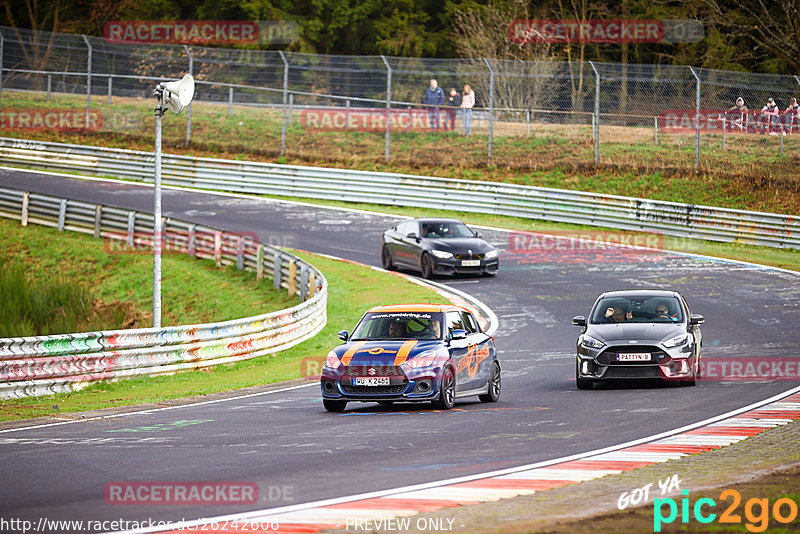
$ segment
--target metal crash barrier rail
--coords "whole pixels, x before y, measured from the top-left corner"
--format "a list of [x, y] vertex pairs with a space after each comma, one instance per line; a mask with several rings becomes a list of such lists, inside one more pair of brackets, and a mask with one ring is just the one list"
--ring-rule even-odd
[[[100, 380], [110, 380], [142, 375], [156, 375], [240, 361], [285, 350], [317, 334], [326, 324], [327, 283], [322, 273], [310, 264], [286, 252], [242, 235], [181, 221], [166, 219], [164, 225], [164, 242], [170, 253], [184, 253], [195, 257], [213, 259], [219, 266], [234, 265], [238, 268], [256, 271], [257, 278], [272, 276], [275, 289], [285, 288], [290, 295], [298, 295], [302, 302], [294, 307], [256, 316], [222, 322], [197, 325], [136, 329], [0, 339], [0, 399], [42, 395], [73, 391]], [[0, 217], [19, 220], [22, 225], [36, 224], [89, 234], [106, 239], [106, 247], [152, 252], [153, 215], [10, 189], [0, 189]]]
[[[465, 212], [493, 214], [628, 230], [652, 232], [680, 237], [788, 248], [800, 248], [800, 222], [795, 216], [730, 209], [540, 187], [398, 174], [286, 165], [163, 154], [163, 182], [169, 185], [255, 194], [276, 195], [415, 207], [434, 207]], [[147, 152], [6, 138], [0, 138], [0, 162], [13, 165], [25, 165], [54, 170], [78, 171], [139, 181], [153, 181], [153, 154]]]

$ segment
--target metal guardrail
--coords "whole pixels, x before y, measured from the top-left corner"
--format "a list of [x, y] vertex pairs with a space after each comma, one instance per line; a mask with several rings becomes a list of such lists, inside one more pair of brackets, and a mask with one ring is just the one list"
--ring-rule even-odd
[[[213, 259], [220, 265], [234, 265], [239, 269], [255, 270], [259, 279], [266, 274], [272, 276], [275, 289], [284, 288], [292, 295], [297, 294], [302, 302], [294, 307], [252, 317], [208, 324], [0, 339], [0, 399], [51, 394], [76, 390], [96, 381], [147, 375], [169, 374], [180, 370], [193, 369], [245, 360], [287, 349], [317, 334], [326, 324], [327, 283], [322, 273], [305, 261], [279, 249], [252, 241], [245, 236], [167, 218], [164, 225], [166, 252], [188, 254], [196, 257]], [[141, 251], [152, 244], [153, 215], [9, 189], [0, 189], [0, 217], [18, 220], [24, 225], [32, 223], [89, 234], [106, 239], [106, 246], [130, 253], [153, 253]]]
[[[435, 208], [477, 213], [485, 213], [619, 229], [651, 232], [680, 237], [788, 248], [800, 248], [800, 218], [794, 216], [539, 187], [410, 175], [286, 165], [163, 154], [163, 183], [192, 188], [370, 203], [400, 206]], [[153, 181], [153, 153], [146, 152], [5, 138], [0, 138], [0, 162], [13, 165], [25, 165], [54, 170], [80, 171], [132, 180]]]

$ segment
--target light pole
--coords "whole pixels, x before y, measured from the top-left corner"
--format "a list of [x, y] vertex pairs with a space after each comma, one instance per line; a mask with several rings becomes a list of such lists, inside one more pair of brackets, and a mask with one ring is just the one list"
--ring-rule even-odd
[[153, 258], [153, 328], [161, 328], [161, 259], [162, 243], [161, 198], [161, 125], [164, 112], [167, 106], [176, 114], [181, 112], [192, 100], [194, 92], [194, 78], [188, 74], [179, 81], [159, 83], [154, 91], [154, 95], [158, 101], [155, 111], [155, 139], [154, 162], [154, 193]]

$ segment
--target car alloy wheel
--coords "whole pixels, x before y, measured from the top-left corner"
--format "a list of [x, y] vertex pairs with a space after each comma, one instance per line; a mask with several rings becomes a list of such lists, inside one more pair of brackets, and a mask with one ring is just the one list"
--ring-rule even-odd
[[437, 399], [433, 401], [434, 406], [439, 409], [448, 410], [454, 407], [455, 393], [455, 379], [452, 370], [448, 367], [443, 372], [440, 387], [440, 393]]
[[487, 394], [479, 395], [479, 399], [483, 402], [497, 402], [499, 399], [501, 388], [501, 377], [499, 364], [497, 362], [493, 362], [489, 380]]
[[385, 244], [382, 249], [382, 264], [384, 269], [389, 270], [396, 270], [396, 266], [394, 264], [390, 253], [388, 248]]
[[423, 278], [430, 279], [433, 275], [433, 271], [430, 257], [427, 253], [423, 253], [421, 260], [421, 273]]

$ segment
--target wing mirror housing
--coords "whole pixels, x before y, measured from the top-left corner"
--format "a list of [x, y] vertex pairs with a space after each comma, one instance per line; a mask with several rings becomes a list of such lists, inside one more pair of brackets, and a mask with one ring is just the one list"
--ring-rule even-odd
[[466, 330], [460, 329], [454, 329], [451, 334], [450, 337], [451, 340], [461, 340], [466, 339], [468, 334]]
[[576, 326], [580, 326], [585, 327], [587, 323], [586, 320], [585, 316], [581, 316], [579, 315], [572, 318], [572, 324]]
[[337, 336], [343, 341], [347, 341], [349, 337], [349, 332], [346, 330], [342, 330], [337, 333]]
[[418, 243], [420, 242], [420, 238], [416, 233], [412, 232], [406, 235], [407, 239], [412, 239], [416, 241]]
[[700, 325], [704, 323], [704, 316], [699, 314], [692, 314], [690, 318], [690, 325]]

